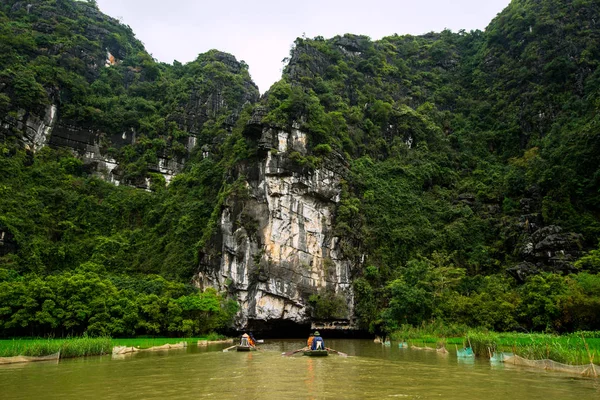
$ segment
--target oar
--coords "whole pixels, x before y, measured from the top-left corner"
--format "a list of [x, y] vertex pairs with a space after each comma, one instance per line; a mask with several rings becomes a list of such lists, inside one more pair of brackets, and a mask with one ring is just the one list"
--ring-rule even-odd
[[343, 357], [347, 357], [348, 355], [346, 353], [340, 352], [336, 350], [329, 348], [326, 347], [327, 352], [328, 351], [333, 352]]
[[231, 349], [237, 347], [237, 345], [236, 345], [229, 347], [223, 350], [223, 352], [227, 352]]
[[287, 352], [282, 353], [282, 356], [290, 356], [299, 352], [306, 350], [307, 349], [306, 347], [304, 348], [293, 351]]

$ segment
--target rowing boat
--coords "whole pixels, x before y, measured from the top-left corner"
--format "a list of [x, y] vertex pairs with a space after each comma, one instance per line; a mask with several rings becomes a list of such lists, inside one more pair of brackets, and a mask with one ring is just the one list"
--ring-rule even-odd
[[253, 346], [246, 346], [238, 345], [236, 350], [241, 352], [256, 351], [256, 348]]
[[306, 350], [302, 353], [306, 356], [319, 357], [328, 356], [328, 351], [326, 350]]

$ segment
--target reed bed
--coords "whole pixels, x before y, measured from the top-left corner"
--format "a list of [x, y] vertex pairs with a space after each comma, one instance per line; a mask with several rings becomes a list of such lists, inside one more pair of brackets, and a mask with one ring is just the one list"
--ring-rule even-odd
[[591, 358], [595, 364], [600, 364], [600, 331], [584, 331], [559, 336], [559, 335], [536, 333], [500, 333], [484, 330], [470, 330], [463, 326], [452, 326], [446, 327], [438, 325], [414, 327], [409, 325], [404, 325], [390, 335], [391, 339], [397, 341], [407, 341], [416, 346], [424, 347], [428, 344], [436, 344], [439, 348], [442, 344], [472, 347], [474, 354], [479, 357], [488, 357], [495, 351], [501, 351], [512, 352], [524, 358], [533, 360], [550, 359], [563, 364], [576, 365], [589, 364]]
[[98, 337], [94, 338], [88, 337], [81, 337], [79, 338], [53, 339], [24, 339], [0, 340], [0, 357], [10, 357], [19, 355], [37, 357], [54, 354], [60, 351], [60, 358], [82, 357], [85, 356], [109, 354], [112, 348], [112, 342], [110, 337]]
[[184, 341], [191, 345], [195, 345], [200, 340], [216, 340], [222, 337], [213, 335], [209, 337], [187, 338], [118, 338], [114, 339], [109, 337], [83, 337], [56, 339], [52, 338], [40, 339], [20, 339], [0, 340], [0, 357], [25, 356], [39, 357], [54, 354], [60, 351], [60, 358], [82, 357], [86, 356], [110, 354], [114, 346], [119, 346], [136, 347], [142, 349], [149, 348], [166, 344], [175, 344]]
[[424, 339], [432, 341], [434, 343], [441, 338], [454, 338], [463, 337], [468, 331], [468, 327], [461, 325], [452, 325], [446, 326], [438, 324], [426, 325], [416, 327], [409, 325], [403, 324], [400, 328], [390, 334], [390, 338], [395, 341], [404, 340], [417, 339], [421, 340]]
[[464, 347], [472, 347], [473, 352], [476, 356], [481, 357], [489, 356], [498, 349], [499, 338], [497, 334], [491, 332], [487, 333], [475, 331], [470, 331], [466, 336], [463, 342]]
[[465, 339], [465, 345], [471, 346], [475, 355], [485, 357], [496, 351], [508, 351], [527, 359], [534, 360], [548, 359], [565, 364], [572, 365], [589, 364], [591, 359], [596, 363], [600, 363], [600, 338], [584, 338], [574, 335], [561, 336], [546, 334], [536, 334], [508, 333], [500, 334], [492, 332], [485, 332], [473, 331], [468, 333]]

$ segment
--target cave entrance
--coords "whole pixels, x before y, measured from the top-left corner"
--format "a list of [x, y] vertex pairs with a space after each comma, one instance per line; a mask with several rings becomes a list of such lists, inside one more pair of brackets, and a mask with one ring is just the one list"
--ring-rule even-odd
[[[269, 321], [248, 319], [247, 331], [252, 332], [256, 337], [278, 339], [290, 339], [307, 338], [311, 332], [318, 330], [323, 338], [336, 338], [363, 339], [372, 338], [375, 336], [364, 330], [350, 329], [333, 329], [330, 327], [320, 327], [319, 324], [312, 324], [311, 322], [303, 323], [298, 323], [287, 320], [273, 320]], [[318, 325], [316, 329], [313, 325]]]
[[248, 319], [247, 330], [253, 332], [256, 337], [265, 338], [302, 338], [308, 335], [311, 327], [310, 323], [302, 324], [287, 320], [273, 320], [269, 321]]

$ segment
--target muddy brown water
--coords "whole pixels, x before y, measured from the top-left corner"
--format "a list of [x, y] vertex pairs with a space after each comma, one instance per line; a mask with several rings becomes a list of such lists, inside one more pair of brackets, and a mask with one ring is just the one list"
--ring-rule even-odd
[[299, 354], [292, 357], [282, 357], [282, 353], [303, 347], [303, 340], [268, 340], [255, 352], [221, 352], [229, 345], [223, 345], [127, 355], [116, 358], [108, 356], [0, 366], [0, 400], [19, 399], [321, 399], [475, 399], [496, 400], [539, 399], [550, 400], [579, 399], [600, 399], [600, 379], [581, 378], [563, 374], [502, 365], [493, 366], [486, 360], [460, 361], [454, 354], [440, 355], [434, 352], [398, 348], [394, 342], [389, 348], [366, 340], [326, 340], [327, 346], [349, 354], [347, 358], [335, 355], [321, 358], [306, 357]]

